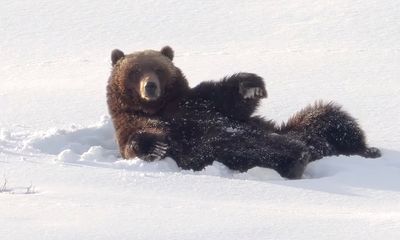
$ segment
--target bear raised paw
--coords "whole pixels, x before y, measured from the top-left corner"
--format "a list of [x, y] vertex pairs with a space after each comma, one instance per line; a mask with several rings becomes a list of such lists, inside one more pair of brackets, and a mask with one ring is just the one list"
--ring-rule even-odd
[[316, 160], [325, 156], [343, 154], [347, 155], [356, 154], [366, 157], [380, 157], [379, 149], [367, 147], [364, 134], [354, 119], [333, 103], [317, 103], [304, 109], [295, 115], [285, 124], [278, 126], [272, 121], [253, 115], [261, 99], [268, 97], [263, 78], [251, 73], [238, 73], [218, 81], [204, 82], [193, 88], [189, 87], [186, 79], [180, 69], [173, 64], [174, 51], [168, 46], [159, 51], [147, 50], [126, 55], [120, 50], [112, 51], [111, 58], [113, 67], [107, 88], [107, 101], [121, 155], [126, 159], [137, 157], [147, 161], [159, 160], [167, 156], [173, 158], [182, 169], [200, 170], [214, 161], [219, 161], [231, 169], [243, 172], [256, 166], [274, 169], [284, 177], [292, 179], [301, 178], [306, 165], [311, 161]]

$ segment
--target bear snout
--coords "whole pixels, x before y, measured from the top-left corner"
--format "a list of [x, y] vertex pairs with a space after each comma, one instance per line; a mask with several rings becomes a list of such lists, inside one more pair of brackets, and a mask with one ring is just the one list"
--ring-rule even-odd
[[140, 83], [140, 94], [141, 98], [142, 98], [149, 101], [153, 101], [159, 98], [161, 94], [160, 82], [158, 78], [154, 73], [149, 73], [151, 74], [145, 74], [142, 79]]
[[156, 96], [157, 86], [154, 82], [147, 82], [145, 85], [145, 92], [147, 96], [154, 97]]

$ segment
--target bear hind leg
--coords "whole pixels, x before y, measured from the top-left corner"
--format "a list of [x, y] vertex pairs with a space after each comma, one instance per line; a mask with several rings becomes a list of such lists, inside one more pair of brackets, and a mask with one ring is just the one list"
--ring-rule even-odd
[[282, 177], [290, 179], [297, 179], [301, 178], [306, 166], [311, 161], [311, 155], [307, 147], [302, 142], [288, 138], [278, 134], [269, 134], [267, 135], [261, 135], [254, 138], [242, 139], [236, 142], [235, 139], [231, 139], [229, 143], [223, 143], [222, 145], [230, 144], [230, 148], [221, 148], [221, 151], [217, 150], [216, 152], [218, 161], [224, 164], [230, 169], [244, 172], [254, 167], [261, 167], [270, 168], [276, 170]]
[[333, 103], [326, 104], [318, 101], [315, 105], [307, 107], [289, 119], [288, 123], [282, 126], [281, 131], [287, 133], [296, 132], [304, 142], [310, 142], [310, 139], [321, 139], [326, 142], [322, 144], [328, 145], [334, 148], [333, 154], [327, 154], [327, 156], [335, 154], [352, 155], [359, 155], [364, 157], [373, 158], [382, 156], [378, 148], [371, 148], [367, 146], [364, 133], [354, 118], [340, 108], [341, 107]]

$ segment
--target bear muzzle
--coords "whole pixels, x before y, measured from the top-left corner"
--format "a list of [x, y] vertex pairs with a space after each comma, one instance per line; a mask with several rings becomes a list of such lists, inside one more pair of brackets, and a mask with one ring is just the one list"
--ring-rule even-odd
[[160, 81], [159, 80], [157, 76], [153, 73], [147, 73], [149, 74], [144, 74], [144, 75], [140, 83], [140, 94], [141, 98], [146, 100], [148, 101], [152, 101], [156, 100], [160, 97], [161, 93]]

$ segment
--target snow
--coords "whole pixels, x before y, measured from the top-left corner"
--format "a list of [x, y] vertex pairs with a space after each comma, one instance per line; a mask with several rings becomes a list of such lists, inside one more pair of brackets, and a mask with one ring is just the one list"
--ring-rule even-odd
[[[396, 0], [377, 0], [297, 1], [291, 0], [242, 2], [233, 0], [221, 1], [129, 1], [123, 0], [105, 1], [25, 0], [13, 1], [5, 0], [0, 9], [0, 50], [2, 54], [0, 72], [0, 233], [1, 239], [264, 239], [400, 239], [400, 107], [400, 2]], [[127, 53], [148, 48], [157, 49], [168, 44], [175, 50], [175, 64], [181, 68], [193, 87], [202, 80], [216, 79], [240, 71], [255, 72], [265, 78], [269, 97], [261, 105], [258, 113], [279, 122], [285, 120], [298, 110], [317, 99], [334, 100], [355, 116], [365, 130], [370, 144], [384, 150], [380, 159], [366, 159], [356, 156], [329, 157], [309, 164], [303, 179], [292, 181], [282, 179], [274, 170], [257, 168], [244, 173], [233, 172], [217, 162], [198, 173], [180, 170], [172, 159], [148, 163], [139, 160], [125, 161], [119, 157], [106, 107], [105, 87], [111, 67], [110, 52], [117, 47]]]

